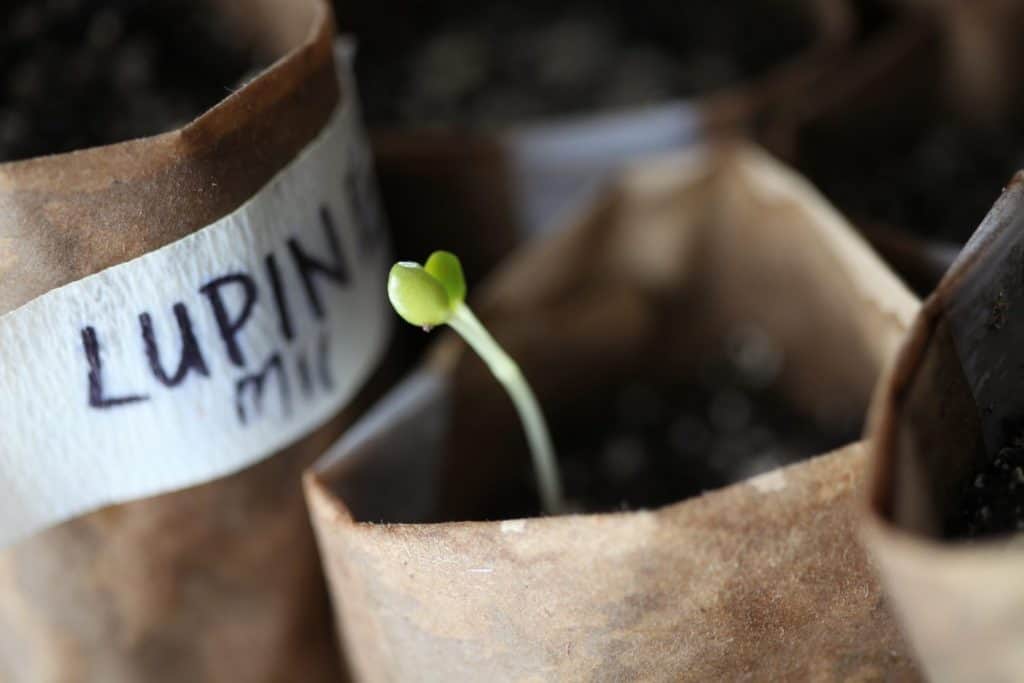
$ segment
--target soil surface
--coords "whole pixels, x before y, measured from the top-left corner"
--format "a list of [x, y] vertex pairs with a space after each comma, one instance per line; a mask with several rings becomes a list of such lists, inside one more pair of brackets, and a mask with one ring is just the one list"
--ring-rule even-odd
[[701, 93], [762, 74], [766, 69], [792, 56], [811, 42], [815, 28], [802, 3], [786, 0], [729, 0], [711, 3], [622, 0], [551, 2], [525, 0], [473, 3], [449, 1], [434, 3], [348, 4], [337, 11], [344, 26], [355, 33], [360, 47], [356, 65], [367, 119], [372, 125], [403, 124], [494, 126], [547, 116], [644, 104]]
[[947, 520], [945, 534], [948, 538], [978, 538], [1016, 532], [1024, 530], [1024, 433], [1016, 437], [970, 479], [965, 484], [961, 493], [961, 505], [955, 516]]
[[808, 145], [805, 171], [834, 203], [856, 223], [887, 225], [906, 229], [921, 237], [963, 244], [969, 239], [1014, 173], [1024, 166], [1024, 126], [1013, 125], [985, 127], [967, 125], [949, 116], [940, 116], [925, 126], [889, 137], [847, 142], [839, 154], [834, 154], [828, 145]]
[[85, 148], [165, 132], [191, 120], [228, 95], [257, 62], [201, 0], [9, 0], [0, 11], [0, 161], [9, 161]]
[[[585, 413], [567, 420], [564, 416], [552, 415], [553, 437], [568, 501], [573, 510], [593, 512], [652, 508], [674, 503], [834, 449], [858, 440], [861, 424], [829, 425], [796, 411], [772, 384], [779, 360], [763, 356], [744, 367], [729, 359], [705, 366], [690, 382], [666, 385], [650, 380], [623, 386], [610, 395], [592, 403]], [[524, 472], [516, 487], [520, 498], [513, 503], [514, 516], [536, 515], [539, 507], [531, 472]]]
[[662, 388], [641, 384], [625, 387], [602, 415], [596, 416], [592, 424], [610, 426], [605, 434], [578, 434], [559, 443], [567, 496], [588, 511], [651, 508], [677, 502], [837, 448], [857, 439], [857, 430], [832, 431], [794, 410], [787, 402], [771, 389], [755, 389], [745, 385], [734, 373], [720, 369], [693, 383]]

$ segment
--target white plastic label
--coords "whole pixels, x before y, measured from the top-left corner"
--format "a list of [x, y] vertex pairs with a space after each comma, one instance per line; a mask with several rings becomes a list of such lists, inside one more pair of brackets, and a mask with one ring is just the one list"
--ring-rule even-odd
[[633, 160], [665, 153], [695, 145], [703, 134], [704, 121], [699, 107], [688, 101], [682, 100], [649, 107], [640, 107], [615, 113], [571, 117], [552, 123], [531, 124], [514, 130], [505, 140], [511, 163], [514, 196], [526, 236], [538, 235], [561, 224], [568, 213], [578, 210], [616, 173]]
[[[197, 485], [245, 468], [308, 434], [344, 406], [375, 368], [386, 345], [391, 323], [385, 296], [388, 249], [369, 175], [369, 154], [360, 129], [351, 81], [346, 83], [341, 103], [324, 129], [300, 154], [242, 206], [216, 222], [170, 245], [50, 292], [0, 318], [0, 545], [105, 505]], [[347, 59], [342, 54], [338, 69], [347, 72]]]

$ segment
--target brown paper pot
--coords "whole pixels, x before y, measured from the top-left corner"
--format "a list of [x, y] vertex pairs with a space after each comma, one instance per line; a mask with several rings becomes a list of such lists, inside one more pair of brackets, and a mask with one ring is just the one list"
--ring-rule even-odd
[[[527, 461], [520, 429], [502, 391], [455, 338], [440, 340], [430, 361], [360, 421], [306, 477], [307, 494], [350, 666], [358, 680], [913, 680], [916, 676], [868, 565], [854, 539], [856, 494], [863, 478], [863, 455], [859, 444], [677, 504], [650, 510], [497, 521], [456, 521], [485, 519]], [[651, 365], [665, 383], [685, 378], [738, 327], [755, 326], [780, 345], [786, 360], [777, 385], [795, 405], [823, 420], [859, 420], [876, 380], [918, 305], [910, 294], [806, 183], [756, 149], [736, 147], [696, 152], [633, 169], [564, 231], [531, 244], [500, 271], [480, 300], [480, 312], [529, 377], [552, 423], [557, 445], [564, 415]]]
[[[581, 206], [626, 160], [688, 146], [715, 135], [751, 128], [781, 114], [835, 56], [845, 50], [855, 26], [849, 8], [843, 0], [800, 0], [787, 10], [808, 16], [814, 27], [814, 38], [804, 50], [772, 68], [759, 78], [685, 100], [674, 100], [653, 105], [531, 122], [498, 130], [469, 130], [453, 125], [447, 128], [375, 127], [372, 135], [384, 202], [399, 239], [397, 249], [408, 248], [409, 253], [425, 253], [439, 245], [459, 245], [469, 273], [484, 274], [526, 236], [563, 222], [566, 214]], [[338, 2], [358, 38], [361, 31], [379, 32], [380, 22], [391, 22], [395, 12], [414, 12], [402, 0], [377, 6]]]
[[[288, 449], [243, 472], [203, 486], [101, 510], [36, 535], [0, 554], [0, 678], [6, 681], [183, 681], [332, 680], [337, 673], [321, 576], [298, 481], [301, 470], [339, 435], [346, 418], [339, 417]], [[341, 96], [332, 54], [333, 22], [329, 7], [317, 1], [233, 3], [232, 10], [245, 16], [242, 30], [252, 32], [280, 59], [256, 78], [186, 127], [147, 139], [0, 166], [0, 312], [7, 312], [47, 291], [169, 244], [227, 214], [248, 199], [320, 131]]]
[[1020, 383], [1022, 324], [1018, 311], [1024, 299], [1020, 276], [1024, 241], [1024, 185], [1017, 175], [917, 318], [891, 376], [880, 389], [873, 416], [872, 444], [874, 473], [870, 488], [870, 507], [865, 533], [908, 634], [924, 668], [935, 681], [1018, 681], [1024, 671], [1024, 606], [1020, 577], [1024, 571], [1024, 549], [1018, 536], [990, 536], [967, 543], [952, 531], [962, 518], [965, 495], [978, 484], [977, 473], [1008, 441], [1022, 414]]

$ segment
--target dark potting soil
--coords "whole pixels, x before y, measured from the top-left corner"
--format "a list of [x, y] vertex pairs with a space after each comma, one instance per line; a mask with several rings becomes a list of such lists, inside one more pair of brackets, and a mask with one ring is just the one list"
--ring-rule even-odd
[[945, 534], [947, 538], [977, 538], [1022, 531], [1024, 527], [1024, 433], [1014, 438], [965, 483], [961, 492], [960, 505], [954, 516], [946, 521]]
[[808, 145], [805, 171], [834, 203], [856, 223], [883, 224], [906, 229], [921, 237], [963, 244], [969, 239], [1014, 173], [1024, 167], [1024, 125], [1011, 125], [986, 127], [966, 125], [948, 116], [911, 131], [902, 129], [891, 137], [845, 141], [841, 154], [833, 154], [829, 145]]
[[[574, 510], [594, 512], [652, 508], [674, 503], [840, 447], [859, 439], [861, 424], [828, 425], [795, 410], [761, 374], [752, 374], [728, 360], [706, 366], [692, 382], [665, 386], [652, 379], [625, 386], [589, 406], [584, 415], [568, 419], [555, 415], [553, 437], [569, 505]], [[531, 469], [515, 484], [516, 495], [505, 499], [504, 516], [535, 516], [539, 507]]]
[[86, 148], [164, 132], [187, 122], [224, 98], [257, 63], [252, 54], [236, 41], [235, 36], [201, 0], [7, 0], [0, 9], [0, 162]]
[[732, 0], [720, 2], [672, 2], [665, 0], [571, 0], [565, 3], [534, 0], [502, 0], [495, 2], [396, 3], [401, 11], [384, 1], [374, 14], [373, 3], [341, 8], [338, 15], [356, 35], [360, 48], [356, 64], [367, 119], [372, 125], [401, 124], [495, 126], [547, 116], [645, 104], [700, 93], [758, 75], [809, 45], [815, 28], [804, 4], [790, 0]]
[[581, 502], [588, 511], [649, 508], [677, 502], [828, 451], [857, 439], [856, 430], [837, 434], [798, 413], [774, 391], [745, 387], [734, 374], [721, 370], [698, 382], [659, 389], [652, 385], [636, 385], [624, 388], [605, 414], [596, 417], [593, 424], [608, 425], [608, 431], [595, 439], [582, 435], [563, 445], [562, 467], [568, 499]]

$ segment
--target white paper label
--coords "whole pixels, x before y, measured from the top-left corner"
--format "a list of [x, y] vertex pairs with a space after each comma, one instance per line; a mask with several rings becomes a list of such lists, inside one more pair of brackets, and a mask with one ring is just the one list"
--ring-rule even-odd
[[[336, 413], [367, 379], [385, 349], [391, 323], [385, 296], [388, 248], [369, 174], [369, 153], [359, 125], [350, 76], [345, 78], [343, 100], [320, 135], [242, 207], [205, 228], [163, 248], [45, 294], [0, 319], [0, 545], [103, 506], [197, 485], [245, 468], [306, 435]], [[348, 73], [343, 53], [338, 69]]]

